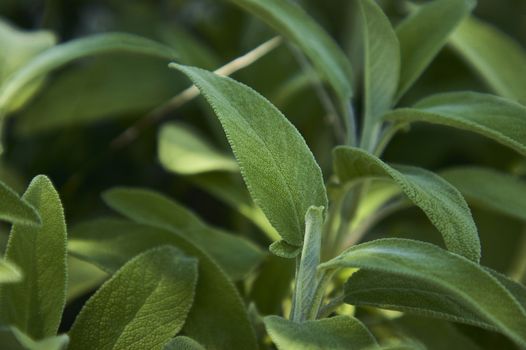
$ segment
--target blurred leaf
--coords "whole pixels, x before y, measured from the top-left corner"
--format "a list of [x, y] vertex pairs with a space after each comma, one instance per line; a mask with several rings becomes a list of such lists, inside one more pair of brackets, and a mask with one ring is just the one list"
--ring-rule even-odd
[[450, 35], [463, 19], [468, 16], [474, 7], [476, 2], [472, 0], [435, 0], [421, 6], [413, 13], [408, 16], [395, 30], [400, 42], [401, 56], [401, 67], [400, 80], [396, 100], [398, 100], [412, 85], [418, 78], [446, 43]]
[[263, 260], [263, 254], [256, 245], [245, 239], [207, 225], [194, 214], [173, 200], [153, 191], [144, 189], [124, 188], [114, 188], [104, 193], [104, 200], [112, 208], [123, 215], [137, 222], [166, 229], [184, 237], [210, 255], [224, 270], [233, 280], [239, 280], [244, 278]]
[[222, 153], [217, 150], [204, 139], [188, 128], [179, 123], [167, 123], [161, 129], [158, 139], [158, 153], [161, 164], [169, 171], [183, 175], [191, 175], [205, 172], [216, 171], [221, 171], [238, 172], [239, 168], [236, 162], [232, 157]]
[[5, 349], [12, 350], [63, 350], [67, 348], [69, 342], [69, 338], [66, 334], [55, 336], [51, 336], [38, 341], [35, 341], [15, 327], [0, 327], [0, 343]]
[[72, 256], [68, 256], [68, 280], [67, 301], [68, 303], [78, 298], [95, 289], [100, 285], [108, 278], [108, 274], [92, 264], [79, 259]]
[[450, 38], [453, 48], [464, 58], [495, 92], [504, 97], [526, 104], [526, 82], [524, 78], [526, 74], [526, 52], [518, 43], [495, 27], [478, 19], [472, 17], [464, 20]]
[[397, 37], [388, 19], [381, 9], [374, 0], [359, 0], [359, 18], [363, 39], [363, 51], [365, 64], [364, 75], [364, 107], [365, 115], [362, 145], [369, 149], [374, 147], [374, 143], [380, 131], [379, 123], [381, 116], [391, 107], [397, 89], [400, 70], [400, 49]]
[[376, 341], [364, 325], [357, 319], [347, 316], [338, 316], [319, 320], [309, 321], [298, 323], [287, 320], [277, 316], [266, 316], [264, 320], [267, 331], [279, 350], [317, 350], [328, 349], [335, 350], [339, 349], [343, 350], [352, 349], [378, 349]]
[[194, 340], [188, 337], [184, 336], [179, 336], [173, 339], [162, 348], [165, 350], [204, 350], [206, 349]]
[[526, 111], [526, 107], [514, 102], [493, 95], [470, 92], [454, 92], [434, 95], [424, 99], [415, 104], [413, 108], [404, 108], [398, 109], [386, 115], [385, 119], [389, 121], [409, 123], [416, 122], [423, 122], [448, 126], [477, 133], [494, 140], [517, 151], [523, 155], [526, 155]]
[[23, 273], [24, 279], [19, 283], [0, 286], [0, 308], [2, 312], [0, 319], [2, 323], [15, 326], [30, 337], [38, 340], [56, 335], [59, 326], [66, 297], [67, 278], [66, 249], [66, 228], [63, 210], [59, 196], [49, 179], [44, 176], [37, 176], [32, 181], [22, 198], [34, 207], [41, 217], [42, 225], [37, 227], [20, 224], [13, 225], [8, 242], [5, 258], [18, 266]]
[[366, 177], [384, 177], [391, 178], [401, 189], [412, 202], [422, 210], [433, 224], [441, 233], [444, 241], [449, 250], [466, 257], [476, 262], [480, 261], [480, 244], [476, 227], [473, 221], [470, 210], [460, 192], [436, 174], [420, 168], [399, 165], [392, 167], [370, 154], [360, 149], [340, 146], [334, 149], [334, 167], [340, 181], [344, 183], [354, 179]]
[[299, 6], [289, 1], [277, 0], [231, 0], [231, 1], [258, 17], [263, 21], [271, 26], [279, 33], [299, 47], [310, 60], [322, 78], [327, 80], [336, 93], [342, 104], [348, 104], [352, 94], [351, 79], [351, 66], [346, 56], [329, 35]]
[[148, 39], [139, 37], [131, 34], [119, 33], [105, 33], [84, 38], [76, 39], [53, 47], [36, 56], [23, 67], [14, 74], [10, 75], [8, 79], [4, 81], [0, 88], [0, 115], [7, 112], [12, 102], [19, 94], [23, 94], [25, 89], [30, 82], [47, 74], [54, 70], [63, 66], [77, 59], [95, 55], [117, 52], [126, 52], [146, 55], [168, 59], [173, 59], [176, 55], [171, 48]]
[[287, 243], [298, 246], [302, 244], [305, 225], [304, 215], [309, 207], [313, 205], [327, 207], [327, 199], [321, 171], [306, 143], [294, 126], [266, 99], [250, 88], [227, 77], [222, 77], [201, 69], [171, 64], [171, 67], [179, 70], [188, 76], [196, 85], [213, 108], [222, 124], [239, 164], [248, 188], [254, 200]]
[[446, 169], [439, 174], [458, 189], [470, 203], [474, 203], [501, 213], [526, 221], [526, 184], [518, 178], [511, 175], [487, 168], [470, 166], [465, 166]]
[[526, 335], [523, 330], [526, 329], [526, 311], [506, 288], [494, 278], [491, 274], [475, 263], [431, 244], [417, 241], [401, 239], [382, 239], [361, 244], [350, 248], [339, 256], [321, 265], [321, 269], [331, 269], [349, 267], [375, 271], [383, 274], [388, 273], [400, 278], [404, 278], [415, 286], [421, 283], [424, 289], [429, 286], [434, 286], [435, 292], [440, 296], [447, 295], [472, 313], [477, 314], [521, 346], [526, 346]]
[[113, 272], [134, 256], [148, 249], [161, 245], [173, 245], [184, 251], [187, 255], [197, 257], [199, 261], [199, 276], [194, 303], [186, 322], [184, 329], [184, 333], [196, 340], [208, 349], [256, 349], [256, 341], [252, 327], [249, 322], [245, 308], [237, 291], [225, 274], [212, 259], [185, 236], [172, 231], [122, 220], [106, 220], [93, 221], [77, 226], [72, 233], [68, 248], [72, 254], [84, 260], [89, 261], [109, 272]]
[[0, 284], [12, 283], [19, 282], [22, 280], [23, 276], [21, 272], [16, 266], [9, 262], [2, 259], [0, 261]]
[[39, 215], [35, 209], [24, 199], [19, 197], [18, 194], [9, 187], [0, 181], [0, 219], [11, 223], [35, 226], [40, 225], [41, 220]]
[[86, 303], [76, 319], [70, 331], [71, 349], [162, 349], [165, 343], [182, 329], [193, 302], [195, 289], [198, 277], [197, 259], [186, 257], [177, 249], [165, 246], [149, 250], [139, 255], [128, 262], [111, 277]]

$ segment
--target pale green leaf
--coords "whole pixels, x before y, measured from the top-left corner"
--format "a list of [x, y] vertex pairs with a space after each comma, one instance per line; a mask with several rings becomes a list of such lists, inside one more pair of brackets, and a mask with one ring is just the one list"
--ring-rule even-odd
[[218, 171], [238, 172], [239, 168], [235, 160], [230, 156], [222, 153], [218, 151], [204, 139], [188, 128], [178, 123], [167, 123], [161, 129], [158, 139], [158, 153], [159, 159], [164, 168], [177, 174], [186, 175], [192, 175], [205, 172]]
[[398, 109], [386, 115], [385, 119], [389, 121], [409, 123], [416, 122], [423, 122], [448, 126], [477, 133], [494, 140], [526, 156], [526, 107], [512, 101], [492, 95], [472, 92], [454, 92], [434, 95], [418, 102], [411, 108]]
[[34, 80], [44, 76], [52, 71], [80, 58], [107, 53], [122, 52], [127, 52], [146, 55], [168, 59], [173, 59], [176, 55], [171, 48], [148, 39], [129, 34], [121, 33], [106, 33], [78, 39], [55, 46], [42, 52], [9, 77], [0, 87], [0, 114], [6, 113], [10, 103], [19, 94], [23, 93], [25, 87]]
[[216, 228], [207, 225], [193, 213], [175, 201], [156, 192], [144, 189], [130, 188], [115, 188], [104, 193], [104, 201], [115, 210], [137, 222], [169, 230], [184, 237], [210, 255], [224, 270], [233, 280], [238, 280], [247, 276], [263, 259], [263, 252], [255, 245], [243, 238]]
[[368, 142], [374, 142], [380, 130], [379, 119], [391, 107], [398, 85], [400, 70], [400, 49], [397, 37], [388, 19], [381, 9], [374, 0], [359, 0], [359, 20], [363, 39], [364, 69], [364, 111], [365, 115], [362, 145], [367, 148], [375, 147]]
[[364, 325], [356, 319], [348, 316], [340, 316], [312, 321], [307, 321], [299, 323], [290, 321], [277, 316], [266, 316], [264, 320], [267, 331], [279, 350], [318, 350], [329, 349], [333, 350], [364, 349], [378, 349], [376, 341]]
[[243, 177], [254, 200], [287, 243], [298, 246], [302, 244], [305, 225], [304, 214], [311, 205], [327, 207], [327, 199], [321, 171], [306, 143], [294, 126], [266, 99], [250, 88], [227, 77], [222, 77], [201, 69], [172, 64], [171, 68], [175, 68], [186, 74], [196, 85], [213, 108], [221, 123], [240, 166]]
[[69, 333], [71, 338], [70, 349], [124, 349], [162, 349], [164, 344], [182, 329], [193, 302], [195, 289], [198, 277], [197, 259], [184, 256], [180, 251], [172, 247], [163, 246], [159, 248], [155, 248], [141, 254], [131, 260], [115, 273], [85, 304], [75, 321]]
[[258, 17], [286, 38], [296, 44], [310, 60], [319, 74], [329, 83], [343, 103], [349, 103], [352, 94], [351, 77], [351, 65], [343, 52], [329, 35], [306, 13], [297, 5], [287, 0], [230, 0], [236, 4]]
[[282, 258], [287, 258], [289, 259], [294, 258], [300, 254], [302, 248], [297, 246], [292, 245], [283, 240], [279, 240], [274, 242], [269, 246], [270, 253], [271, 252], [275, 255]]
[[250, 323], [243, 303], [237, 291], [225, 274], [212, 259], [185, 236], [172, 231], [122, 220], [98, 220], [80, 225], [73, 230], [68, 247], [71, 253], [82, 259], [96, 264], [110, 273], [116, 270], [131, 258], [147, 249], [161, 245], [172, 245], [178, 247], [190, 256], [194, 256], [199, 259], [199, 280], [197, 286], [194, 304], [187, 319], [184, 329], [184, 333], [196, 340], [208, 349], [253, 349], [257, 348], [254, 332]]
[[41, 222], [39, 214], [36, 211], [26, 200], [20, 198], [18, 194], [9, 187], [0, 181], [0, 219], [11, 223], [38, 226]]
[[412, 202], [422, 210], [433, 224], [441, 233], [445, 243], [449, 250], [466, 257], [476, 262], [480, 261], [480, 244], [476, 227], [474, 223], [468, 206], [459, 191], [439, 176], [426, 170], [419, 168], [399, 165], [394, 167], [390, 166], [374, 156], [360, 149], [347, 147], [337, 147], [334, 152], [335, 171], [341, 182], [347, 182], [357, 178], [370, 177], [391, 178], [401, 189]]
[[0, 261], [0, 284], [11, 283], [13, 283], [21, 281], [23, 276], [21, 272], [16, 266], [9, 262], [2, 259]]
[[16, 328], [17, 327], [0, 327], [0, 343], [4, 349], [13, 350], [64, 350], [67, 348], [69, 341], [69, 337], [65, 334], [54, 336], [52, 336], [36, 341]]
[[301, 321], [313, 319], [317, 316], [312, 314], [313, 309], [317, 310], [318, 305], [313, 306], [316, 289], [315, 287], [318, 281], [317, 268], [320, 262], [321, 245], [323, 225], [323, 207], [310, 207], [307, 212], [305, 218], [306, 225], [304, 242], [295, 283], [295, 290], [294, 311], [292, 317], [294, 321]]
[[66, 227], [63, 210], [59, 196], [49, 179], [44, 176], [37, 176], [32, 181], [22, 198], [35, 208], [41, 217], [42, 224], [38, 227], [19, 224], [13, 225], [6, 250], [5, 258], [18, 266], [25, 276], [21, 283], [0, 286], [0, 309], [2, 313], [0, 317], [2, 323], [12, 325], [36, 340], [56, 335], [59, 326], [66, 297], [67, 276], [66, 251]]
[[461, 192], [468, 202], [479, 205], [504, 214], [526, 221], [526, 183], [518, 178], [511, 175], [487, 168], [470, 166], [451, 168], [441, 172], [440, 175], [453, 185]]
[[184, 336], [178, 336], [165, 345], [163, 349], [166, 350], [205, 350], [205, 348], [199, 344], [199, 343], [192, 339], [188, 337]]
[[434, 286], [435, 292], [440, 295], [446, 295], [472, 313], [477, 315], [522, 346], [526, 346], [526, 311], [507, 289], [490, 273], [475, 263], [461, 256], [444, 250], [432, 244], [404, 239], [382, 239], [361, 244], [350, 248], [337, 257], [321, 265], [321, 269], [331, 269], [348, 267], [376, 271], [383, 275], [388, 274], [415, 281], [411, 284], [416, 285], [421, 282], [424, 287]]
[[455, 50], [465, 59], [496, 93], [504, 97], [526, 104], [526, 65], [526, 53], [524, 48], [518, 43], [492, 25], [472, 17], [464, 20], [450, 38], [450, 42]]
[[437, 54], [447, 42], [449, 36], [465, 17], [467, 17], [475, 6], [476, 2], [472, 0], [436, 0], [420, 7], [400, 24], [396, 29], [396, 33], [399, 39], [401, 55], [401, 65], [400, 80], [397, 95], [397, 100], [407, 91], [423, 72]]

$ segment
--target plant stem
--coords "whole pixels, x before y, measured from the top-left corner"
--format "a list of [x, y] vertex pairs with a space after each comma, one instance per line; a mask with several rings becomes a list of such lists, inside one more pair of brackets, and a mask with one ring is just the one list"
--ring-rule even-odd
[[312, 320], [316, 319], [320, 310], [321, 305], [327, 289], [336, 271], [336, 269], [332, 270], [323, 270], [320, 278], [318, 282], [314, 296], [313, 301], [311, 308], [308, 313], [307, 320]]

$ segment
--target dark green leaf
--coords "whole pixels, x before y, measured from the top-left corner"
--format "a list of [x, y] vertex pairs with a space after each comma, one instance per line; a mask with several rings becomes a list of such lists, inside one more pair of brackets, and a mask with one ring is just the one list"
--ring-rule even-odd
[[318, 350], [329, 349], [333, 350], [362, 349], [378, 349], [376, 341], [363, 324], [356, 319], [348, 316], [338, 316], [330, 318], [312, 321], [307, 321], [299, 323], [290, 321], [277, 316], [267, 316], [264, 320], [267, 331], [279, 350]]
[[420, 168], [405, 166], [390, 166], [374, 156], [360, 149], [347, 147], [337, 147], [334, 152], [335, 171], [341, 182], [345, 182], [362, 177], [387, 177], [392, 179], [415, 205], [421, 208], [429, 219], [441, 233], [448, 249], [469, 259], [478, 262], [480, 258], [480, 244], [476, 227], [471, 216], [470, 210], [462, 196], [453, 186], [435, 174]]
[[33, 207], [24, 200], [20, 198], [16, 192], [0, 181], [0, 220], [4, 220], [11, 223], [29, 225], [39, 225], [41, 220], [38, 214]]
[[239, 164], [248, 188], [254, 200], [287, 243], [298, 246], [302, 244], [305, 225], [304, 214], [311, 205], [327, 207], [327, 198], [320, 169], [302, 137], [293, 125], [266, 99], [250, 88], [227, 77], [222, 77], [201, 69], [172, 64], [171, 66], [185, 73], [196, 85], [213, 108], [223, 126]]
[[178, 336], [172, 340], [164, 346], [163, 350], [205, 350], [205, 348], [203, 347], [198, 343], [194, 340], [188, 337], [184, 336]]
[[66, 297], [67, 274], [66, 253], [66, 228], [63, 210], [60, 199], [50, 180], [44, 176], [37, 176], [33, 180], [22, 198], [35, 208], [40, 215], [42, 223], [40, 227], [17, 224], [13, 225], [7, 246], [5, 258], [18, 266], [25, 276], [21, 283], [0, 286], [0, 306], [2, 323], [12, 325], [36, 340], [56, 335], [59, 326]]
[[132, 259], [113, 275], [86, 303], [76, 319], [70, 331], [71, 349], [124, 349], [162, 349], [165, 343], [182, 329], [193, 302], [198, 273], [197, 266], [197, 259], [184, 256], [180, 251], [172, 247], [163, 246], [143, 253]]
[[347, 267], [358, 268], [391, 274], [415, 282], [411, 284], [415, 286], [422, 282], [423, 287], [435, 286], [435, 292], [449, 297], [472, 313], [477, 315], [522, 346], [526, 346], [526, 311], [506, 288], [488, 272], [477, 264], [453, 253], [444, 250], [432, 244], [404, 239], [381, 239], [351, 247], [339, 256], [320, 266], [324, 269], [331, 269]]

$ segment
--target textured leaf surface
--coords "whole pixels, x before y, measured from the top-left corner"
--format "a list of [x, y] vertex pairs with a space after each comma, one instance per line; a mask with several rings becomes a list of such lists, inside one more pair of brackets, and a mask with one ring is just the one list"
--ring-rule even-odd
[[78, 39], [58, 45], [41, 53], [35, 57], [22, 68], [10, 76], [0, 87], [0, 113], [4, 113], [10, 101], [23, 91], [24, 87], [33, 80], [42, 76], [70, 62], [83, 57], [115, 52], [129, 52], [153, 56], [168, 59], [172, 59], [176, 56], [173, 49], [169, 47], [147, 39], [130, 34], [118, 33], [107, 33], [79, 39]]
[[190, 129], [176, 123], [168, 123], [163, 126], [160, 132], [158, 140], [158, 153], [161, 164], [168, 170], [177, 174], [190, 175], [213, 171], [226, 171], [235, 172], [239, 171], [236, 161], [230, 156], [223, 154], [214, 148], [205, 140]]
[[24, 200], [20, 198], [16, 192], [0, 181], [0, 219], [13, 223], [29, 225], [40, 225], [40, 217], [33, 207]]
[[457, 188], [470, 203], [474, 203], [504, 214], [526, 221], [526, 183], [518, 178], [511, 175], [487, 168], [470, 166], [462, 167], [451, 168], [441, 172], [440, 175]]
[[130, 188], [115, 188], [104, 193], [104, 200], [115, 210], [137, 222], [173, 231], [184, 237], [210, 255], [225, 271], [232, 279], [237, 280], [244, 278], [263, 260], [263, 254], [257, 246], [242, 238], [207, 225], [194, 214], [176, 202], [156, 192], [144, 189]]
[[166, 350], [205, 350], [205, 348], [203, 347], [198, 343], [194, 340], [188, 337], [184, 336], [178, 336], [165, 345], [163, 349]]
[[80, 258], [94, 263], [109, 272], [113, 272], [134, 256], [148, 249], [161, 245], [173, 245], [181, 249], [188, 255], [199, 259], [199, 276], [194, 303], [184, 327], [184, 333], [199, 342], [207, 349], [257, 349], [254, 332], [248, 318], [245, 308], [237, 291], [225, 274], [209, 256], [184, 236], [172, 231], [122, 220], [105, 220], [90, 222], [80, 225], [73, 230], [69, 244], [69, 249], [71, 253]]
[[335, 171], [341, 181], [345, 182], [362, 177], [387, 177], [392, 179], [415, 205], [422, 209], [431, 222], [441, 233], [448, 249], [469, 259], [478, 262], [480, 258], [480, 244], [476, 227], [474, 223], [468, 206], [459, 191], [437, 175], [424, 169], [406, 166], [396, 166], [392, 167], [370, 154], [360, 149], [347, 147], [337, 147], [334, 152]]
[[221, 123], [240, 166], [242, 175], [253, 198], [285, 241], [293, 245], [302, 245], [305, 224], [304, 216], [310, 206], [320, 206], [327, 207], [327, 199], [321, 171], [306, 143], [294, 126], [266, 99], [250, 88], [229, 78], [219, 76], [201, 69], [172, 64], [171, 66], [185, 73], [196, 85], [213, 108]]
[[40, 227], [17, 224], [13, 225], [6, 250], [5, 258], [19, 267], [24, 276], [23, 281], [15, 284], [3, 285], [0, 290], [0, 318], [3, 323], [15, 326], [21, 331], [36, 340], [56, 335], [59, 326], [66, 297], [67, 274], [66, 267], [66, 227], [63, 210], [60, 199], [52, 184], [46, 176], [37, 176], [32, 181], [22, 198], [34, 207], [40, 215], [42, 223]]
[[294, 258], [300, 254], [302, 248], [300, 247], [288, 244], [287, 242], [283, 240], [279, 240], [272, 243], [269, 247], [270, 252], [271, 252], [275, 255], [282, 258], [287, 258], [289, 259]]
[[422, 73], [441, 49], [446, 43], [450, 35], [463, 19], [467, 17], [475, 5], [475, 1], [471, 0], [435, 0], [419, 8], [399, 25], [395, 30], [400, 42], [401, 56], [401, 66], [400, 81], [397, 95], [399, 99], [411, 86]]
[[182, 329], [192, 304], [198, 276], [197, 259], [184, 256], [178, 249], [164, 246], [144, 252], [128, 262], [93, 295], [86, 303], [76, 319], [69, 334], [71, 338], [70, 349], [162, 349], [164, 344]]
[[375, 340], [363, 324], [356, 319], [348, 316], [338, 316], [330, 318], [312, 321], [307, 321], [298, 323], [287, 320], [277, 316], [267, 316], [264, 320], [267, 331], [279, 350], [316, 350], [329, 349], [333, 350], [356, 349], [374, 349], [378, 348]]
[[471, 17], [463, 21], [463, 22], [451, 36], [450, 41], [455, 50], [467, 61], [495, 92], [504, 97], [526, 104], [526, 81], [524, 78], [526, 75], [526, 50], [510, 37], [496, 28], [489, 24]]
[[1, 261], [0, 259], [0, 284], [7, 283], [11, 283], [18, 282], [22, 280], [22, 274], [17, 267], [10, 263], [2, 259]]
[[522, 346], [526, 346], [526, 311], [508, 290], [490, 273], [475, 263], [431, 244], [427, 243], [403, 239], [382, 239], [358, 245], [350, 248], [339, 256], [321, 265], [321, 268], [334, 268], [351, 267], [391, 274], [415, 281], [413, 285], [420, 282], [425, 286], [434, 286], [437, 293], [447, 295], [463, 306], [481, 317]]
[[470, 92], [454, 92], [434, 95], [420, 101], [411, 108], [398, 109], [386, 115], [386, 120], [400, 122], [423, 122], [448, 126], [457, 128], [477, 133], [494, 140], [526, 156], [526, 107], [514, 102], [493, 95]]
[[297, 45], [310, 60], [319, 74], [327, 80], [343, 103], [348, 103], [352, 93], [352, 89], [350, 81], [351, 73], [350, 63], [342, 51], [328, 34], [307, 14], [297, 5], [289, 1], [275, 0], [231, 0], [231, 1], [257, 16], [272, 27], [282, 35]]

